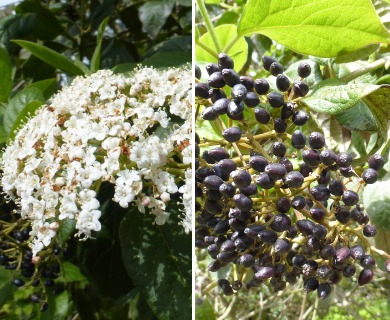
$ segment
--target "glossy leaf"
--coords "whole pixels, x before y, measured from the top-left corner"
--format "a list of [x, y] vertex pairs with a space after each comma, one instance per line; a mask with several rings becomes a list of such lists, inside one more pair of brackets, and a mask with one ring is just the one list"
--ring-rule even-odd
[[191, 319], [191, 237], [184, 233], [182, 226], [178, 225], [178, 219], [179, 213], [177, 208], [167, 208], [170, 213], [169, 222], [161, 226], [152, 223], [154, 219], [151, 215], [138, 212], [137, 208], [133, 207], [127, 213], [120, 226], [120, 238], [122, 246], [122, 253], [127, 271], [136, 286], [142, 292], [150, 307], [159, 319]]
[[13, 284], [12, 281], [12, 271], [7, 270], [3, 267], [1, 267], [0, 270], [0, 309], [12, 295], [16, 288]]
[[356, 105], [351, 108], [341, 112], [335, 115], [340, 124], [346, 127], [350, 130], [367, 131], [375, 131], [377, 128], [376, 121], [371, 112], [367, 106], [363, 101], [359, 101]]
[[242, 36], [257, 33], [261, 33], [299, 53], [314, 55], [321, 57], [335, 57], [339, 55], [350, 53], [371, 44], [389, 42], [390, 35], [379, 19], [370, 0], [346, 0], [340, 1], [336, 0], [320, 1], [303, 0], [287, 1], [257, 0], [249, 0], [244, 8], [242, 16], [238, 26], [238, 34]]
[[180, 52], [158, 52], [158, 53], [143, 61], [142, 64], [148, 66], [152, 66], [156, 68], [163, 67], [177, 67], [191, 62], [191, 52], [182, 52], [178, 51]]
[[173, 0], [161, 1], [156, 1], [146, 1], [139, 9], [139, 19], [141, 20], [143, 28], [142, 28], [144, 32], [148, 33], [151, 38], [155, 38], [158, 34], [164, 25], [167, 19], [171, 13], [175, 2]]
[[344, 85], [339, 82], [332, 79], [328, 79], [320, 83], [314, 88], [312, 93], [306, 98], [302, 100], [310, 109], [329, 114], [335, 114], [353, 107], [361, 99], [374, 91], [379, 89], [379, 86], [367, 84], [348, 84]]
[[20, 113], [28, 104], [30, 102], [34, 100], [44, 103], [45, 99], [41, 91], [37, 88], [32, 87], [30, 88], [26, 88], [16, 94], [10, 101], [5, 110], [4, 117], [3, 121], [4, 121], [3, 125], [6, 132], [10, 134], [17, 120]]
[[66, 261], [62, 263], [62, 267], [65, 281], [68, 282], [78, 282], [87, 283], [88, 281], [86, 277], [82, 274], [79, 267], [75, 265], [68, 261]]
[[103, 37], [107, 24], [109, 20], [109, 17], [106, 17], [101, 23], [99, 26], [98, 31], [96, 45], [91, 61], [90, 71], [94, 72], [98, 71], [100, 67], [101, 53], [102, 47]]
[[59, 231], [57, 235], [57, 238], [60, 245], [64, 244], [66, 240], [67, 240], [73, 235], [75, 230], [76, 223], [77, 222], [73, 219], [66, 218], [61, 222]]
[[32, 83], [27, 87], [31, 88], [32, 87], [40, 89], [43, 94], [45, 99], [47, 100], [53, 95], [57, 88], [57, 83], [56, 79], [45, 79], [47, 80], [43, 80]]
[[20, 112], [15, 120], [9, 135], [10, 140], [14, 139], [17, 132], [20, 127], [22, 127], [26, 120], [35, 114], [35, 111], [41, 107], [43, 103], [37, 100], [33, 100], [28, 102], [25, 106]]
[[[244, 37], [240, 37], [230, 49], [228, 53], [233, 59], [235, 63], [235, 70], [239, 71], [244, 65], [247, 59], [248, 51], [248, 45]], [[219, 26], [214, 29], [218, 39], [223, 52], [226, 52], [225, 48], [226, 48], [231, 39], [235, 38], [237, 34], [236, 26], [227, 24]], [[196, 62], [216, 62], [216, 58], [208, 52], [199, 46], [196, 46]], [[209, 33], [206, 33], [199, 38], [198, 42], [218, 54], [217, 49]]]
[[0, 81], [0, 102], [7, 102], [12, 89], [13, 79], [12, 70], [12, 66], [10, 58], [8, 52], [2, 47], [0, 47], [0, 76], [1, 74]]
[[13, 40], [11, 41], [21, 46], [27, 50], [40, 59], [52, 66], [72, 75], [82, 75], [85, 73], [78, 67], [69, 59], [57, 52], [44, 46], [32, 42], [21, 40]]
[[366, 212], [370, 216], [371, 220], [375, 225], [379, 226], [390, 233], [390, 216], [388, 213], [390, 209], [390, 195], [388, 191], [390, 187], [390, 175], [388, 174], [379, 181], [374, 184], [367, 185], [364, 189], [363, 194], [363, 202]]

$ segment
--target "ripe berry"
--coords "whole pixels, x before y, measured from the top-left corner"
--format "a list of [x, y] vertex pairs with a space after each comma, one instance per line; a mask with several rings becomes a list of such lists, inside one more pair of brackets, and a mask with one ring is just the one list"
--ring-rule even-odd
[[231, 128], [226, 128], [222, 133], [222, 135], [226, 141], [231, 142], [231, 143], [239, 141], [242, 135], [242, 132], [240, 128], [236, 127], [229, 127]]
[[[274, 216], [272, 223], [270, 224], [270, 228], [275, 231], [278, 232], [282, 232], [288, 230], [291, 226], [291, 220], [289, 216], [284, 213], [279, 213]], [[288, 210], [286, 211], [287, 207], [289, 208], [289, 202], [288, 198], [283, 198], [288, 200], [288, 203], [279, 203], [279, 207], [278, 212], [279, 210], [280, 209], [286, 212], [288, 212]], [[281, 206], [285, 206], [282, 209]]]
[[277, 211], [281, 212], [282, 213], [286, 213], [290, 210], [291, 204], [289, 198], [285, 197], [280, 197], [276, 202], [276, 207]]
[[302, 150], [302, 157], [304, 162], [308, 165], [312, 167], [317, 167], [320, 163], [321, 162], [320, 158], [319, 153], [317, 150], [313, 149]]
[[250, 185], [251, 181], [251, 176], [249, 172], [245, 170], [236, 170], [232, 172], [231, 171], [230, 175], [233, 179], [234, 183], [239, 187], [246, 187]]
[[360, 286], [364, 285], [370, 282], [373, 278], [373, 276], [374, 274], [372, 269], [363, 269], [360, 273], [358, 278], [358, 282]]
[[[226, 98], [226, 94], [221, 89], [211, 88], [209, 91], [209, 95], [212, 102], [213, 103], [220, 99]], [[226, 111], [225, 112], [226, 114]]]
[[271, 117], [269, 111], [263, 108], [255, 108], [254, 113], [255, 113], [255, 117], [257, 121], [263, 124], [267, 124], [270, 120]]
[[287, 91], [290, 87], [290, 81], [288, 77], [286, 75], [282, 74], [278, 74], [276, 80], [276, 85], [279, 91], [283, 92]]
[[270, 92], [268, 95], [268, 102], [271, 106], [271, 107], [275, 108], [279, 108], [283, 106], [284, 104], [284, 98], [280, 93], [276, 92]]
[[200, 70], [199, 66], [195, 65], [195, 78], [199, 80], [201, 79], [201, 68]]
[[255, 279], [258, 280], [264, 280], [270, 278], [274, 275], [275, 271], [275, 268], [272, 266], [260, 266], [254, 276]]
[[294, 124], [298, 126], [302, 126], [306, 124], [306, 123], [309, 118], [308, 114], [305, 112], [301, 110], [297, 110], [293, 115], [292, 119]]
[[366, 255], [364, 256], [363, 256], [360, 262], [362, 267], [365, 268], [369, 268], [371, 269], [375, 267], [376, 262], [374, 258], [370, 255]]
[[236, 101], [241, 101], [246, 97], [247, 91], [246, 87], [244, 85], [240, 84], [237, 84], [233, 86], [231, 94], [233, 99], [238, 100]]
[[258, 106], [260, 102], [259, 96], [254, 92], [247, 92], [245, 99], [243, 100], [244, 102], [247, 106], [252, 108]]
[[280, 157], [284, 157], [284, 156], [286, 152], [286, 146], [281, 142], [276, 142], [273, 144], [272, 151], [272, 152], [275, 156]]
[[268, 162], [263, 156], [257, 155], [253, 155], [255, 156], [251, 156], [249, 160], [249, 163], [253, 169], [259, 172], [264, 172], [265, 168], [269, 163]]
[[20, 287], [24, 285], [26, 283], [21, 279], [14, 279], [13, 282], [14, 285], [18, 287]]
[[341, 206], [337, 206], [336, 209], [335, 216], [338, 221], [343, 224], [345, 224], [349, 222], [350, 218], [350, 211], [345, 207]]
[[287, 253], [291, 248], [291, 244], [289, 240], [283, 238], [278, 238], [274, 244], [274, 247], [275, 253]]
[[270, 89], [270, 86], [267, 80], [263, 79], [257, 79], [253, 82], [255, 82], [254, 88], [256, 92], [260, 95], [264, 95], [267, 94]]
[[295, 209], [299, 210], [304, 208], [306, 206], [306, 202], [304, 197], [302, 196], [295, 196], [291, 202], [291, 206]]
[[318, 201], [323, 201], [328, 200], [330, 196], [330, 192], [328, 188], [326, 186], [322, 185], [318, 185], [314, 187], [310, 189], [310, 191], [314, 199]]
[[292, 172], [288, 172], [285, 179], [286, 184], [291, 188], [297, 188], [301, 187], [304, 181], [304, 177], [300, 172], [294, 171], [290, 171]]
[[270, 244], [271, 244], [275, 243], [278, 238], [278, 236], [276, 232], [272, 230], [263, 230], [258, 233], [258, 238], [265, 243]]
[[351, 190], [347, 190], [343, 192], [342, 199], [345, 205], [350, 206], [356, 205], [358, 203], [359, 199], [359, 197], [357, 193]]
[[195, 96], [198, 97], [202, 98], [207, 99], [210, 97], [209, 92], [210, 88], [211, 90], [210, 86], [205, 83], [196, 83], [195, 86]]
[[225, 53], [220, 53], [218, 56], [218, 65], [221, 70], [224, 69], [234, 69], [234, 62], [230, 56], [229, 56]]
[[305, 147], [306, 143], [306, 137], [300, 130], [296, 130], [292, 135], [291, 139], [291, 143], [293, 147], [297, 149], [301, 149]]
[[348, 264], [348, 266], [347, 264], [343, 270], [343, 275], [348, 278], [352, 277], [356, 272], [356, 267], [354, 265], [350, 264]]
[[309, 135], [309, 144], [312, 149], [320, 149], [324, 147], [325, 143], [325, 139], [323, 135], [321, 133], [317, 132], [311, 132]]
[[329, 283], [325, 282], [326, 283], [321, 283], [318, 285], [317, 292], [318, 297], [322, 300], [327, 298], [330, 295], [331, 291], [331, 285]]
[[339, 152], [341, 153], [337, 154], [336, 161], [337, 165], [341, 166], [339, 167], [345, 167], [343, 168], [350, 166], [352, 163], [352, 157], [349, 153], [345, 152]]
[[373, 237], [377, 234], [377, 230], [375, 226], [370, 224], [368, 224], [363, 227], [363, 232], [364, 236], [369, 237]]
[[311, 235], [313, 231], [313, 229], [315, 225], [311, 220], [305, 219], [301, 219], [303, 220], [298, 220], [296, 224], [300, 232], [305, 235]]
[[226, 84], [223, 78], [222, 73], [218, 71], [219, 72], [214, 72], [214, 73], [210, 75], [207, 81], [208, 85], [214, 88], [221, 88], [225, 86]]
[[275, 184], [275, 180], [271, 179], [268, 174], [264, 173], [263, 173], [259, 175], [256, 181], [256, 182], [261, 188], [266, 189], [271, 189]]
[[325, 216], [326, 215], [326, 211], [323, 209], [319, 207], [313, 207], [315, 208], [311, 208], [309, 212], [313, 220], [317, 221], [321, 221]]
[[308, 277], [304, 282], [304, 289], [306, 292], [313, 291], [317, 290], [319, 283], [317, 279], [313, 277]]
[[205, 66], [207, 72], [209, 76], [215, 72], [219, 72], [220, 71], [219, 66], [215, 63], [210, 63], [206, 65], [206, 68]]
[[243, 112], [245, 107], [242, 101], [235, 100], [231, 100], [228, 105], [227, 110], [228, 115], [235, 116], [243, 115], [242, 114]]
[[373, 154], [368, 161], [368, 163], [369, 167], [378, 171], [379, 170], [383, 168], [385, 161], [384, 157], [378, 154]]
[[213, 190], [218, 190], [219, 188], [224, 182], [221, 178], [215, 175], [209, 175], [211, 176], [207, 176], [203, 181], [203, 183], [206, 187], [207, 188]]
[[359, 245], [355, 245], [350, 248], [350, 254], [353, 259], [358, 259], [358, 260], [362, 259], [365, 254], [365, 250]]
[[245, 76], [240, 76], [240, 83], [244, 85], [247, 88], [248, 92], [254, 90], [254, 85], [255, 85], [254, 81], [251, 77]]
[[281, 118], [283, 119], [287, 119], [292, 116], [294, 111], [295, 105], [292, 103], [285, 103], [282, 108], [281, 113]]
[[330, 193], [336, 196], [339, 196], [343, 195], [344, 190], [344, 186], [341, 180], [331, 180], [329, 183], [329, 189]]
[[274, 118], [274, 130], [279, 133], [284, 133], [286, 131], [287, 127], [287, 123], [281, 118]]
[[222, 75], [225, 82], [228, 86], [232, 87], [235, 85], [240, 83], [240, 77], [237, 72], [233, 69], [223, 69], [222, 71]]
[[276, 180], [281, 179], [285, 176], [287, 172], [285, 167], [283, 165], [274, 163], [275, 164], [270, 164], [265, 167], [265, 173], [268, 174], [271, 179]]
[[252, 199], [242, 194], [237, 194], [233, 196], [233, 199], [234, 203], [237, 207], [238, 208], [243, 211], [249, 211], [251, 210], [253, 206], [253, 202]]
[[273, 76], [276, 76], [283, 73], [284, 69], [282, 65], [278, 62], [277, 61], [273, 62], [270, 66], [269, 71]]
[[299, 66], [298, 67], [298, 74], [301, 78], [305, 78], [309, 76], [311, 73], [311, 68], [309, 64], [305, 62], [301, 62]]
[[237, 263], [240, 265], [241, 265], [246, 268], [251, 268], [249, 267], [253, 266], [253, 265], [255, 261], [254, 257], [250, 254], [243, 254], [237, 259]]
[[293, 165], [291, 161], [287, 158], [286, 157], [282, 157], [279, 161], [279, 163], [283, 165], [286, 169], [287, 172], [289, 172], [293, 170]]
[[333, 150], [327, 149], [321, 151], [320, 156], [321, 162], [326, 165], [329, 166], [335, 163], [336, 161], [336, 155]]
[[299, 81], [295, 83], [293, 87], [294, 89], [294, 93], [299, 97], [304, 97], [309, 91], [310, 90], [308, 85], [304, 82], [303, 81]]
[[272, 63], [276, 62], [276, 61], [273, 57], [267, 56], [263, 56], [262, 58], [263, 66], [265, 70], [269, 71], [269, 69]]
[[365, 169], [362, 174], [361, 177], [367, 184], [372, 184], [376, 182], [378, 178], [378, 174], [377, 170], [370, 168], [366, 169]]
[[346, 166], [348, 167], [341, 167], [339, 168], [339, 172], [345, 177], [352, 177], [354, 174], [354, 172], [351, 166]]
[[214, 114], [221, 115], [225, 114], [227, 111], [228, 106], [230, 102], [230, 100], [226, 98], [221, 98], [223, 99], [217, 99], [219, 100], [215, 101], [213, 106], [212, 106]]

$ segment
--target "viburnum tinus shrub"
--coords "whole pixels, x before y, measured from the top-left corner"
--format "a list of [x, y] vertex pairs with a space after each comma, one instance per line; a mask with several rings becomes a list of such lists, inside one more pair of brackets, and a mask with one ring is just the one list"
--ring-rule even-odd
[[208, 271], [215, 272], [228, 265], [234, 264], [239, 276], [233, 281], [218, 279], [218, 285], [224, 294], [231, 295], [240, 290], [246, 290], [268, 284], [275, 291], [285, 290], [287, 284], [293, 285], [302, 277], [305, 292], [316, 291], [320, 299], [327, 298], [335, 285], [345, 278], [355, 277], [358, 285], [364, 285], [372, 281], [376, 264], [374, 253], [390, 258], [388, 254], [372, 246], [368, 239], [375, 236], [377, 231], [363, 207], [358, 192], [364, 185], [376, 183], [379, 171], [386, 161], [380, 154], [371, 155], [364, 166], [354, 166], [352, 153], [346, 152], [337, 152], [327, 147], [325, 137], [321, 132], [313, 131], [307, 134], [301, 129], [310, 118], [307, 109], [299, 104], [299, 100], [307, 95], [311, 89], [304, 79], [312, 73], [311, 67], [306, 61], [297, 65], [297, 78], [291, 80], [283, 72], [283, 66], [271, 56], [262, 56], [263, 68], [271, 73], [277, 88], [271, 88], [270, 79], [241, 76], [234, 69], [234, 60], [225, 53], [219, 53], [217, 62], [206, 64], [205, 82], [200, 82], [203, 73], [197, 66], [195, 92], [198, 103], [204, 106], [197, 122], [213, 121], [215, 130], [221, 129], [221, 140], [196, 137], [196, 247], [207, 251], [212, 260], [208, 267]]
[[[191, 198], [191, 77], [189, 68], [172, 68], [162, 71], [147, 67], [138, 67], [129, 75], [115, 74], [107, 70], [101, 70], [89, 76], [76, 78], [26, 120], [4, 150], [1, 160], [1, 185], [6, 198], [15, 204], [16, 214], [9, 214], [4, 219], [2, 230], [1, 264], [8, 268], [21, 269], [22, 277], [14, 280], [16, 286], [22, 286], [28, 281], [33, 285], [49, 272], [55, 274], [49, 279], [55, 279], [61, 272], [57, 258], [49, 258], [60, 250], [58, 236], [63, 228], [69, 229], [65, 233], [86, 240], [101, 230], [101, 205], [96, 197], [103, 184], [111, 184], [114, 188], [112, 200], [123, 208], [133, 207], [146, 215], [153, 215], [155, 224], [162, 225], [171, 217], [167, 206], [172, 202], [179, 202], [182, 233], [189, 233], [192, 227]], [[44, 310], [47, 306], [43, 304], [40, 309]]]

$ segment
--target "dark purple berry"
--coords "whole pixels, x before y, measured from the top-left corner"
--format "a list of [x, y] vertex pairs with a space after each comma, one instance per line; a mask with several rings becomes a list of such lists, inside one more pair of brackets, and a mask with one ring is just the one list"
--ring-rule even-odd
[[233, 196], [233, 200], [235, 204], [237, 207], [238, 208], [243, 211], [249, 211], [251, 210], [253, 206], [253, 202], [252, 199], [242, 194], [237, 194]]
[[281, 213], [286, 213], [290, 210], [291, 204], [289, 198], [285, 197], [280, 197], [276, 202], [276, 209]]
[[281, 118], [274, 118], [274, 130], [278, 133], [284, 133], [286, 131], [287, 127], [287, 123]]
[[258, 238], [265, 243], [270, 244], [274, 244], [278, 238], [278, 236], [276, 232], [271, 230], [263, 230], [258, 233]]
[[210, 86], [205, 83], [196, 83], [195, 86], [195, 96], [198, 97], [202, 98], [207, 99], [210, 97], [209, 92], [210, 88], [211, 90]]
[[309, 76], [311, 73], [311, 68], [309, 64], [305, 62], [301, 62], [299, 66], [298, 67], [298, 74], [301, 78], [305, 78]]
[[365, 254], [365, 250], [359, 245], [355, 245], [350, 248], [350, 254], [352, 258], [358, 260], [362, 259]]
[[288, 230], [290, 230], [289, 229], [291, 225], [291, 220], [289, 216], [283, 213], [279, 213], [274, 216], [274, 219], [270, 225], [270, 228], [275, 231], [278, 232], [282, 232]]
[[276, 85], [279, 91], [283, 92], [288, 91], [288, 90], [290, 87], [290, 82], [289, 78], [285, 75], [283, 74], [278, 74], [276, 80]]
[[230, 105], [230, 100], [226, 98], [221, 98], [223, 99], [219, 99], [213, 103], [215, 104], [212, 106], [214, 115], [215, 114], [220, 115], [226, 114], [228, 107], [229, 103]]
[[353, 161], [351, 154], [350, 154], [346, 152], [340, 152], [336, 157], [336, 161], [337, 165], [344, 168], [350, 166], [352, 163], [352, 159]]
[[253, 266], [253, 265], [255, 261], [254, 257], [250, 254], [243, 254], [237, 259], [237, 263], [240, 265], [241, 265], [246, 268], [251, 268], [249, 267]]
[[269, 111], [263, 108], [255, 108], [254, 111], [256, 120], [260, 123], [265, 124], [269, 123], [271, 117]]
[[304, 197], [302, 196], [295, 196], [291, 202], [291, 206], [295, 209], [299, 210], [304, 208], [306, 206], [306, 202]]
[[363, 232], [364, 236], [369, 237], [373, 237], [377, 234], [377, 230], [375, 226], [370, 224], [368, 224], [363, 227]]
[[310, 189], [310, 191], [314, 199], [318, 201], [324, 201], [328, 200], [330, 196], [330, 192], [328, 188], [324, 185], [318, 185], [314, 187]]
[[260, 95], [264, 95], [267, 94], [270, 89], [270, 86], [267, 80], [265, 79], [256, 79], [255, 82], [254, 88], [256, 92]]
[[305, 112], [301, 110], [294, 112], [292, 119], [294, 124], [298, 126], [302, 126], [306, 124], [306, 123], [309, 118], [308, 114]]
[[280, 157], [284, 157], [284, 156], [286, 152], [286, 146], [281, 142], [276, 142], [273, 144], [272, 151], [272, 152], [275, 156]]
[[232, 87], [235, 85], [240, 83], [240, 77], [237, 72], [233, 69], [223, 69], [222, 71], [222, 75], [225, 82], [228, 86]]
[[279, 108], [283, 106], [284, 104], [284, 96], [277, 92], [270, 92], [268, 95], [268, 102], [271, 106], [271, 107], [275, 108]]
[[297, 81], [299, 82], [294, 83], [293, 89], [294, 87], [294, 93], [299, 97], [304, 97], [308, 93], [310, 89], [306, 82], [301, 81]]
[[256, 182], [261, 188], [266, 189], [271, 189], [275, 184], [275, 180], [271, 179], [269, 175], [267, 173], [263, 173], [259, 175], [256, 181]]
[[244, 103], [241, 101], [235, 100], [231, 100], [228, 105], [227, 110], [228, 115], [234, 117], [242, 115], [243, 112], [245, 108]]
[[233, 69], [234, 67], [234, 62], [232, 58], [225, 53], [220, 53], [218, 56], [218, 65], [221, 70], [224, 69]]
[[259, 172], [264, 172], [266, 166], [269, 164], [267, 160], [262, 156], [258, 155], [255, 155], [250, 157], [249, 162], [250, 166], [255, 170]]
[[300, 232], [305, 235], [312, 235], [314, 226], [315, 226], [314, 222], [313, 222], [310, 220], [307, 219], [297, 220], [296, 224]]
[[360, 273], [358, 279], [358, 284], [361, 286], [366, 284], [370, 282], [373, 278], [373, 276], [374, 274], [372, 269], [363, 269]]
[[283, 73], [284, 69], [282, 65], [278, 62], [277, 61], [273, 62], [270, 66], [269, 71], [273, 76], [276, 76]]
[[233, 179], [234, 183], [239, 187], [246, 187], [250, 185], [251, 183], [251, 176], [249, 172], [245, 170], [236, 170], [232, 172], [231, 171], [230, 175]]
[[324, 147], [325, 145], [325, 139], [323, 135], [319, 132], [311, 132], [309, 135], [309, 144], [312, 149], [320, 149]]
[[367, 268], [371, 269], [375, 267], [376, 262], [373, 256], [369, 255], [364, 255], [366, 256], [363, 256], [360, 262], [362, 267], [366, 269]]
[[343, 270], [343, 275], [348, 278], [352, 277], [356, 272], [356, 267], [354, 265], [350, 264], [349, 264], [345, 266]]
[[259, 97], [258, 96], [255, 92], [247, 92], [245, 99], [243, 100], [246, 105], [251, 108], [253, 108], [259, 105], [260, 101]]
[[219, 72], [214, 72], [214, 73], [210, 75], [207, 81], [208, 85], [214, 88], [221, 88], [225, 86], [226, 84], [223, 78], [222, 73], [218, 71]]
[[300, 172], [294, 171], [290, 171], [292, 172], [288, 172], [285, 178], [285, 181], [289, 188], [297, 188], [301, 187], [304, 181], [304, 177]]
[[258, 280], [265, 280], [272, 277], [273, 276], [275, 272], [275, 268], [272, 266], [260, 266], [254, 276], [255, 279]]
[[239, 141], [242, 135], [242, 132], [240, 128], [236, 127], [228, 127], [230, 128], [226, 128], [222, 133], [222, 135], [226, 141], [231, 142], [231, 143]]
[[378, 178], [378, 174], [377, 170], [370, 168], [366, 169], [365, 169], [362, 174], [361, 177], [367, 185], [368, 184], [372, 184], [376, 182]]
[[223, 90], [219, 89], [211, 88], [209, 91], [210, 98], [212, 102], [213, 103], [214, 103], [220, 99], [228, 98], [226, 96], [226, 95]]
[[220, 70], [218, 65], [215, 63], [210, 63], [205, 66], [207, 67], [205, 67], [207, 72], [209, 76], [214, 73], [219, 71]]
[[383, 167], [385, 163], [385, 158], [378, 154], [373, 154], [368, 161], [368, 163], [369, 167], [378, 171], [383, 168]]
[[313, 149], [307, 149], [302, 151], [302, 157], [304, 162], [308, 165], [312, 167], [317, 167], [320, 163], [321, 162], [320, 158], [319, 153], [317, 150]]
[[273, 163], [274, 164], [270, 164], [265, 167], [265, 173], [268, 174], [271, 179], [276, 180], [284, 178], [287, 172], [286, 168], [282, 165], [281, 164]]
[[254, 81], [251, 77], [247, 76], [240, 76], [240, 83], [244, 85], [247, 88], [248, 92], [254, 90], [254, 85], [255, 85]]
[[351, 190], [347, 190], [343, 192], [342, 199], [345, 205], [348, 206], [352, 206], [357, 204], [359, 200], [359, 197], [357, 193]]
[[201, 70], [198, 65], [195, 65], [195, 78], [199, 80], [201, 79]]
[[263, 56], [262, 59], [263, 66], [265, 70], [269, 71], [269, 69], [272, 63], [276, 62], [276, 59], [272, 58], [274, 57], [267, 56]]
[[231, 95], [234, 100], [241, 101], [246, 97], [247, 91], [246, 87], [244, 85], [240, 84], [237, 84], [233, 86], [231, 93]]
[[313, 219], [313, 220], [320, 221], [325, 217], [326, 213], [326, 211], [322, 208], [318, 207], [314, 207], [309, 210], [310, 214]]
[[336, 155], [333, 150], [327, 149], [323, 150], [322, 150], [320, 154], [320, 158], [322, 163], [328, 166], [333, 165], [336, 161]]
[[338, 221], [343, 224], [345, 224], [349, 222], [350, 220], [350, 212], [346, 207], [342, 206], [337, 206], [336, 209], [335, 216]]
[[291, 139], [291, 143], [293, 147], [297, 149], [301, 149], [305, 147], [306, 143], [306, 136], [300, 130], [296, 130], [292, 135]]
[[344, 186], [341, 180], [331, 180], [328, 187], [331, 194], [336, 196], [340, 196], [343, 194], [344, 190]]
[[329, 283], [325, 282], [326, 283], [321, 283], [318, 285], [317, 292], [318, 297], [322, 300], [326, 299], [331, 293], [331, 285]]

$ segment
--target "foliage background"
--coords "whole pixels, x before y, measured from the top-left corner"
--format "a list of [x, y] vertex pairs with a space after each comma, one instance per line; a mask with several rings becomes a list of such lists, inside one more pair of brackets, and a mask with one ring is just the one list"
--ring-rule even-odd
[[[390, 68], [389, 54], [390, 2], [383, 0], [358, 1], [365, 10], [345, 10], [341, 12], [337, 31], [330, 35], [324, 26], [333, 22], [329, 14], [341, 5], [353, 7], [357, 5], [355, 1], [329, 1], [325, 3], [312, 1], [277, 2], [252, 0], [245, 9], [245, 1], [228, 1], [198, 0], [196, 11], [196, 62], [202, 69], [203, 83], [207, 75], [204, 65], [209, 62], [217, 62], [216, 56], [217, 52], [227, 52], [235, 60], [235, 69], [242, 75], [249, 75], [254, 78], [267, 78], [275, 88], [274, 78], [262, 68], [261, 56], [271, 55], [284, 65], [286, 75], [296, 79], [297, 61], [305, 60], [312, 65], [313, 73], [307, 80], [312, 89], [315, 84], [317, 92], [310, 97], [304, 98], [301, 103], [310, 111], [311, 120], [302, 129], [305, 134], [314, 131], [321, 131], [326, 138], [328, 146], [338, 151], [348, 151], [354, 155], [354, 166], [363, 165], [371, 154], [378, 152], [388, 158], [388, 134], [390, 116], [388, 112], [390, 105]], [[379, 269], [375, 271], [376, 275], [372, 284], [362, 287], [343, 280], [328, 299], [321, 301], [314, 294], [305, 296], [301, 283], [276, 294], [264, 285], [258, 290], [243, 290], [230, 297], [224, 296], [220, 290], [213, 288], [213, 282], [221, 278], [232, 277], [233, 270], [230, 265], [214, 273], [208, 272], [207, 267], [212, 260], [204, 251], [197, 250], [198, 267], [196, 277], [196, 319], [384, 319], [390, 317], [387, 293], [390, 284], [389, 276]], [[366, 187], [360, 194], [370, 219], [380, 229], [376, 238], [376, 246], [390, 253], [390, 222], [388, 217], [390, 178], [390, 162], [380, 172], [380, 182]], [[356, 29], [364, 32], [375, 23], [375, 35], [365, 35], [365, 44], [356, 46], [352, 34], [345, 36], [343, 32], [357, 22]], [[197, 119], [197, 131], [201, 137], [219, 140], [221, 135], [213, 124]], [[202, 7], [207, 11], [220, 47], [218, 48], [201, 13]], [[328, 38], [330, 42], [316, 43], [314, 33], [321, 39]], [[375, 256], [379, 267], [383, 269], [384, 258]], [[361, 17], [370, 10], [373, 15]], [[202, 108], [201, 103], [197, 106], [200, 115]], [[255, 120], [250, 127], [256, 129]], [[327, 92], [320, 89], [327, 87]]]
[[[24, 0], [15, 5], [1, 8], [0, 20], [0, 141], [2, 145], [13, 136], [15, 128], [23, 122], [31, 111], [47, 101], [58, 90], [78, 75], [87, 75], [101, 69], [112, 69], [116, 72], [129, 72], [139, 63], [160, 68], [183, 65], [191, 61], [191, 15], [192, 9], [190, 0], [146, 1], [110, 0], [54, 1]], [[56, 281], [64, 286], [65, 290], [57, 295], [53, 288], [47, 288], [49, 309], [42, 313], [38, 304], [33, 304], [29, 299], [35, 289], [29, 284], [17, 290], [12, 281], [19, 273], [0, 267], [0, 319], [154, 319], [159, 318], [170, 319], [189, 318], [191, 311], [191, 236], [186, 236], [174, 217], [179, 215], [177, 205], [173, 205], [170, 223], [163, 226], [152, 225], [153, 219], [140, 213], [133, 209], [125, 210], [110, 202], [114, 191], [108, 186], [104, 186], [99, 193], [99, 200], [102, 205], [102, 230], [87, 242], [79, 242], [72, 238], [68, 239], [71, 230], [61, 230], [59, 237], [63, 244], [61, 253], [56, 257], [62, 265], [60, 276]], [[1, 199], [1, 217], [5, 216], [12, 208]], [[167, 268], [156, 273], [157, 263], [163, 263]], [[136, 258], [140, 253], [144, 254], [143, 264]], [[172, 282], [181, 284], [171, 289]], [[157, 278], [163, 279], [161, 284], [156, 283]], [[0, 240], [4, 236], [0, 231]]]

